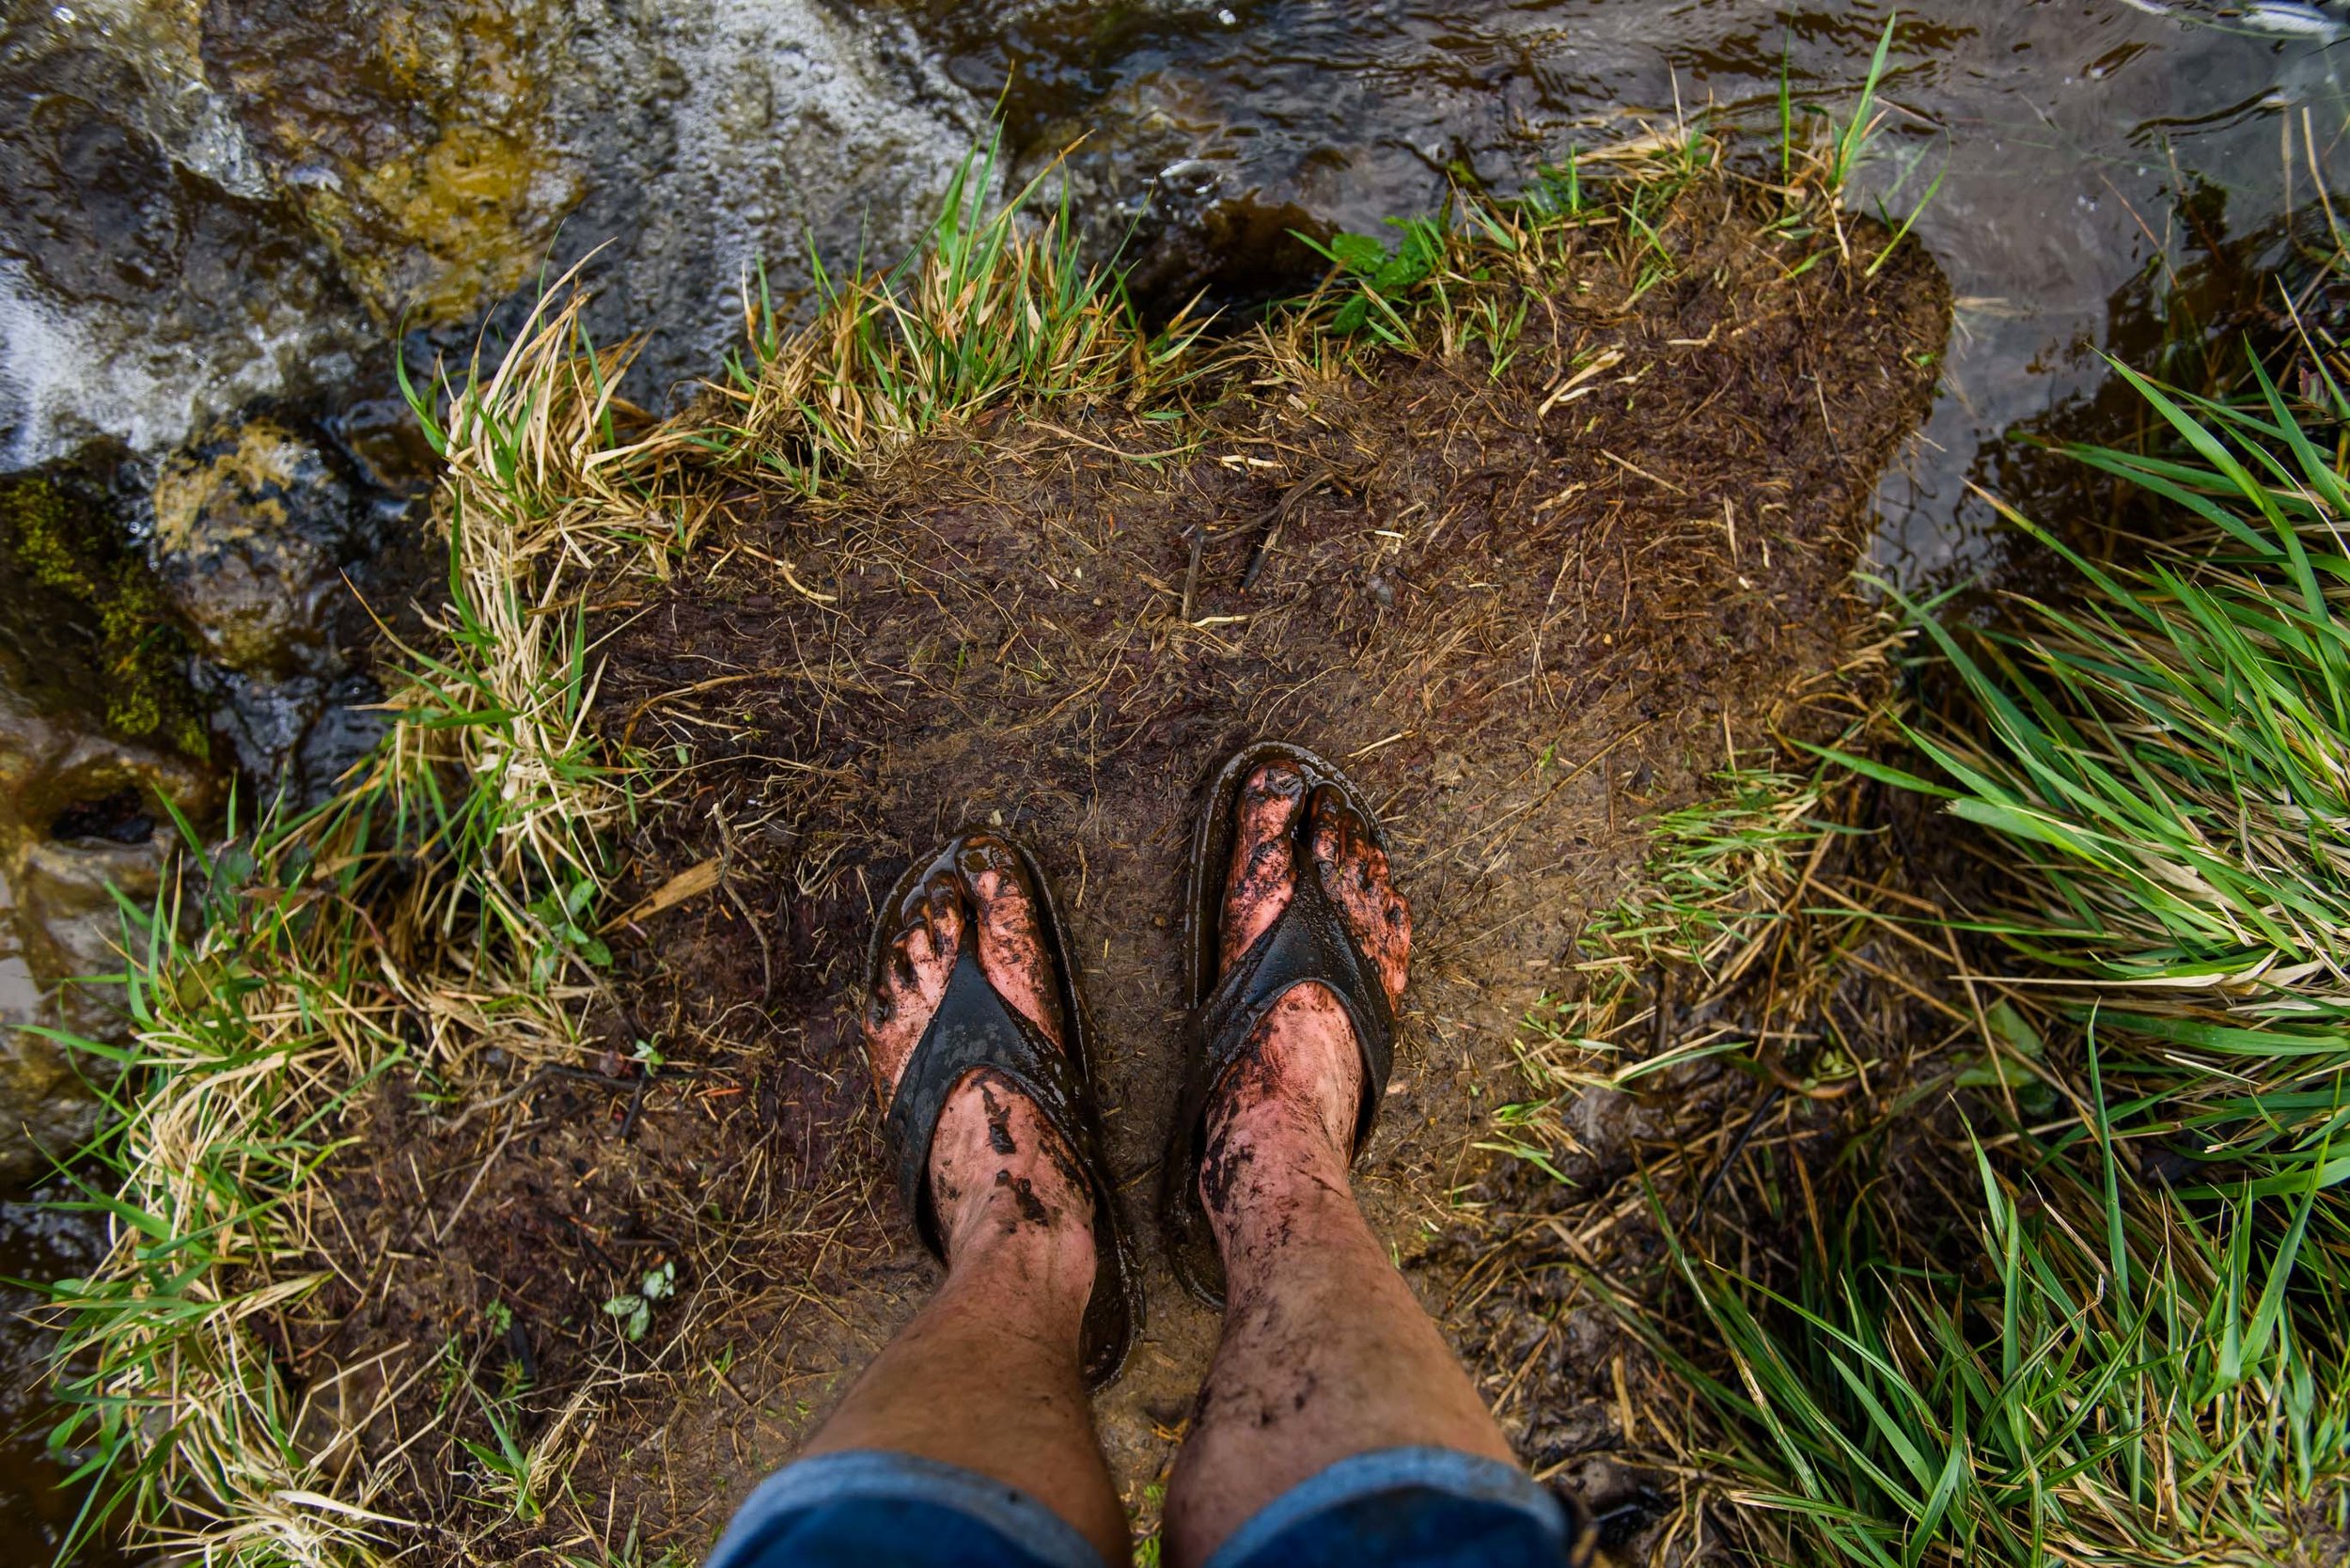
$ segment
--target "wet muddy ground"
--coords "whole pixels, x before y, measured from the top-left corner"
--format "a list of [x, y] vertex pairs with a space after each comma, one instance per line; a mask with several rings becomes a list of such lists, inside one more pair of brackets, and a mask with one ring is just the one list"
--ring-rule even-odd
[[[964, 821], [1000, 823], [1033, 845], [1062, 895], [1101, 1037], [1110, 1157], [1148, 1261], [1152, 1314], [1125, 1376], [1097, 1402], [1115, 1472], [1146, 1529], [1216, 1328], [1166, 1274], [1147, 1215], [1177, 1083], [1182, 862], [1197, 788], [1237, 743], [1282, 734], [1340, 758], [1377, 803], [1418, 928], [1398, 1068], [1361, 1179], [1365, 1204], [1424, 1298], [1461, 1340], [1530, 1463], [1606, 1494], [1638, 1482], [1583, 1471], [1625, 1449], [1625, 1344], [1594, 1308], [1548, 1329], [1549, 1284], [1475, 1267], [1525, 1196], [1524, 1179], [1484, 1150], [1494, 1105], [1517, 1094], [1516, 1022], [1568, 980], [1579, 924], [1641, 860], [1649, 813], [1692, 796], [1731, 757], [1832, 732], [1864, 694], [1851, 656], [1874, 623], [1851, 584], [1878, 474], [1926, 409], [1950, 319], [1947, 287], [1913, 246], [1873, 279], [1833, 260], [1789, 280], [1783, 249], [1718, 191], [1680, 210], [1688, 264], [1649, 290], [1598, 256], [1498, 379], [1481, 360], [1387, 364], [1374, 384], [1254, 367], [1192, 421], [1018, 408], [927, 440], [822, 508], [743, 498], [694, 575], [655, 595], [605, 605], [604, 729], [675, 769], [627, 843], [612, 991], [595, 1013], [602, 1070], [544, 1070], [450, 1123], [393, 1085], [316, 1225], [350, 1261], [281, 1348], [313, 1388], [342, 1367], [350, 1409], [395, 1390], [368, 1442], [384, 1454], [456, 1386], [417, 1370], [443, 1353], [530, 1387], [516, 1402], [533, 1434], [566, 1431], [573, 1493], [540, 1525], [476, 1541], [491, 1557], [585, 1529], [698, 1550], [936, 1278], [893, 1204], [854, 1024], [856, 968], [874, 905], [906, 864]], [[493, 1519], [485, 1473], [434, 1433], [391, 1511], [431, 1520], [440, 1545]], [[680, 1286], [631, 1344], [603, 1304], [666, 1264]], [[594, 1382], [606, 1413], [570, 1430], [571, 1395]]]
[[[608, 9], [371, 0], [329, 22], [284, 0], [95, 0], [8, 6], [0, 18], [0, 464], [36, 482], [95, 472], [116, 502], [100, 543], [147, 553], [159, 536], [152, 485], [165, 463], [254, 417], [285, 420], [333, 459], [335, 480], [392, 524], [431, 470], [390, 378], [396, 325], [418, 366], [512, 319], [542, 257], [567, 261], [603, 243], [601, 334], [652, 333], [643, 398], [711, 370], [736, 330], [738, 275], [757, 257], [788, 296], [808, 241], [835, 265], [901, 246], [994, 104], [1023, 175], [1079, 139], [1072, 195], [1103, 256], [1118, 245], [1162, 305], [1200, 285], [1234, 303], [1297, 286], [1312, 266], [1291, 236], [1431, 208], [1454, 178], [1511, 184], [1535, 164], [1706, 105], [1770, 133], [1783, 73], [1799, 107], [1848, 103], [1884, 24], [1884, 10], [1735, 3], [1660, 8], [1605, 0], [1073, 4], [1031, 0], [838, 8], [794, 0]], [[2098, 397], [2105, 347], [2146, 366], [2228, 326], [2326, 217], [2311, 196], [2343, 166], [2340, 7], [2213, 0], [2092, 0], [2025, 7], [1938, 0], [1901, 7], [1882, 125], [1856, 184], [1898, 214], [1942, 178], [1915, 231], [1953, 278], [1957, 326], [1929, 418], [1879, 484], [1880, 557], [1905, 573], [1983, 559], [1990, 514], [1960, 483], [1973, 478], [2052, 520], [2075, 498], [2009, 431], [2107, 439], [2133, 416]], [[164, 847], [61, 833], [129, 777], [179, 776], [104, 723], [106, 701], [50, 698], [33, 666], [91, 661], [91, 616], [0, 561], [0, 769], [43, 769], [58, 745], [94, 764], [63, 810], [0, 820], [0, 1026], [55, 1019], [63, 975], [111, 965], [106, 879], [144, 886]], [[182, 804], [220, 794], [232, 757], [253, 781], [321, 783], [372, 738], [373, 684], [350, 662], [293, 675], [195, 660], [220, 775], [190, 785]], [[85, 1126], [89, 1104], [30, 1036], [12, 1031], [0, 1074], [10, 1125]], [[256, 558], [352, 566], [373, 554], [278, 534]], [[36, 1528], [49, 1503], [0, 1485], [0, 1530]], [[360, 591], [396, 615], [412, 576], [360, 572]], [[288, 604], [342, 588], [331, 569], [284, 587]], [[185, 620], [142, 631], [196, 635], [214, 603], [196, 592]], [[7, 1322], [0, 1355], [38, 1345]], [[45, 1417], [10, 1450], [33, 1459]], [[34, 1168], [22, 1137], [3, 1163]]]

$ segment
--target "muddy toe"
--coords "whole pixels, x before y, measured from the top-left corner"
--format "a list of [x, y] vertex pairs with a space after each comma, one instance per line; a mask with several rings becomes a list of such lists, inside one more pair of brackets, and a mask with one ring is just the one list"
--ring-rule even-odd
[[1387, 858], [1366, 824], [1337, 791], [1326, 786], [1317, 790], [1309, 805], [1311, 853], [1326, 893], [1339, 907], [1355, 942], [1376, 968], [1391, 1007], [1399, 1003], [1406, 982], [1411, 929], [1409, 902], [1393, 886]]
[[1238, 792], [1234, 839], [1220, 923], [1220, 966], [1227, 969], [1277, 919], [1289, 902], [1294, 875], [1294, 829], [1306, 797], [1305, 781], [1293, 764], [1276, 760], [1254, 771]]
[[901, 905], [901, 927], [889, 944], [880, 980], [870, 998], [863, 1018], [865, 1041], [879, 1102], [885, 1107], [945, 992], [964, 937], [963, 908], [943, 874], [912, 890]]
[[956, 855], [956, 870], [970, 891], [977, 915], [978, 959], [984, 973], [999, 994], [1056, 1044], [1066, 1046], [1066, 1035], [1043, 933], [1042, 907], [1017, 853], [1003, 840], [983, 835], [970, 839]]

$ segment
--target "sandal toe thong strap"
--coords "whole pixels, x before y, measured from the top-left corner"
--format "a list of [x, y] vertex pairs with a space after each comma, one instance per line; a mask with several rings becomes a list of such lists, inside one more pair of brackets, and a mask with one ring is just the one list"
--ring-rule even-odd
[[893, 1096], [885, 1123], [897, 1160], [900, 1193], [927, 1247], [943, 1260], [945, 1254], [928, 1184], [931, 1146], [947, 1098], [970, 1070], [985, 1067], [1002, 1074], [1035, 1103], [1046, 1122], [1082, 1156], [1089, 1141], [1084, 1137], [1086, 1087], [1066, 1052], [1044, 1037], [1032, 1022], [1004, 1000], [981, 970], [968, 944], [955, 962], [946, 991]]
[[1345, 925], [1341, 913], [1327, 893], [1301, 839], [1296, 864], [1302, 869], [1285, 910], [1228, 971], [1202, 1009], [1199, 1026], [1204, 1050], [1201, 1100], [1246, 1053], [1257, 1027], [1283, 996], [1301, 984], [1321, 983], [1332, 994], [1348, 1016], [1363, 1058], [1362, 1097], [1353, 1145], [1357, 1153], [1368, 1139], [1391, 1071], [1395, 1025], [1384, 984]]

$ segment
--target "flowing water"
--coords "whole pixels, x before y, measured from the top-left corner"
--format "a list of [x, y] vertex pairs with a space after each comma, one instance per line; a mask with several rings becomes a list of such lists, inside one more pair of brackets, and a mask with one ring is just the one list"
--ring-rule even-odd
[[[226, 762], [313, 786], [366, 740], [367, 679], [319, 594], [347, 569], [391, 594], [423, 463], [391, 383], [396, 342], [419, 365], [509, 326], [539, 278], [590, 254], [602, 333], [648, 332], [640, 400], [710, 370], [741, 327], [741, 278], [759, 260], [776, 283], [903, 248], [990, 115], [1001, 115], [1020, 179], [1067, 149], [1071, 196], [1100, 255], [1120, 248], [1146, 303], [1249, 302], [1310, 282], [1313, 260], [1289, 231], [1356, 228], [1435, 206], [1458, 179], [1507, 190], [1533, 165], [1709, 114], [1775, 135], [1783, 71], [1796, 104], [1849, 105], [1887, 20], [1882, 5], [1793, 9], [1747, 0], [1286, 0], [1082, 4], [1040, 0], [610, 0], [579, 8], [531, 0], [83, 0], [9, 8], [0, 39], [0, 1024], [64, 1018], [56, 979], [103, 956], [103, 885], [150, 874], [159, 841], [124, 782], [203, 792]], [[1997, 553], [1990, 515], [1969, 480], [2029, 496], [2033, 471], [2013, 431], [2096, 431], [2107, 348], [2142, 357], [2219, 321], [2331, 222], [2320, 192], [2344, 171], [2343, 10], [2281, 0], [2231, 6], [2132, 0], [1940, 0], [1902, 8], [1859, 195], [1915, 223], [1960, 296], [1935, 414], [1880, 494], [1884, 565], [1909, 577], [1975, 570]], [[154, 567], [184, 647], [186, 698], [211, 716], [210, 765], [146, 711], [61, 671], [100, 635], [6, 534], [57, 516]], [[26, 1434], [0, 1451], [0, 1542], [54, 1541], [62, 1510], [39, 1438], [51, 1418], [28, 1402], [0, 1406]], [[72, 1076], [22, 1037], [0, 1050], [0, 1172], [38, 1168], [12, 1131]], [[0, 1274], [83, 1267], [88, 1232], [0, 1210]], [[217, 525], [254, 508], [218, 478], [260, 471], [282, 534], [260, 541]], [[0, 1353], [22, 1391], [39, 1336], [8, 1330]]]

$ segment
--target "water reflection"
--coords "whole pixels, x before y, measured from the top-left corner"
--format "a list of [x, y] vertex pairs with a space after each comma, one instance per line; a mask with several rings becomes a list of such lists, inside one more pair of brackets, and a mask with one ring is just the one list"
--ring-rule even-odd
[[[6, 1281], [27, 1279], [46, 1280], [85, 1273], [100, 1260], [102, 1230], [85, 1216], [69, 1215], [28, 1201], [0, 1202], [0, 1311], [9, 1327], [0, 1334], [0, 1542], [6, 1561], [28, 1565], [49, 1562], [72, 1525], [79, 1499], [57, 1485], [81, 1454], [61, 1458], [48, 1451], [43, 1438], [58, 1416], [44, 1398], [42, 1379], [51, 1341], [23, 1315], [39, 1305], [39, 1296]], [[117, 1568], [130, 1560], [102, 1544], [86, 1548], [75, 1558], [75, 1568]]]

